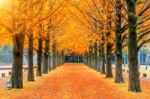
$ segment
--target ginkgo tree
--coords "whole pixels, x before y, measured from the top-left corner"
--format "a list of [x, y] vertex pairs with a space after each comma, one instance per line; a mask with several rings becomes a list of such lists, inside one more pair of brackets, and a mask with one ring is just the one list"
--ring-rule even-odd
[[128, 50], [129, 70], [129, 91], [141, 92], [140, 84], [138, 62], [137, 58], [139, 49], [145, 44], [149, 42], [150, 32], [149, 28], [150, 26], [149, 21], [150, 23], [150, 4], [149, 0], [31, 0], [7, 0], [4, 3], [4, 0], [0, 0], [0, 11], [0, 25], [1, 29], [0, 31], [1, 39], [5, 39], [0, 41], [1, 45], [9, 44], [13, 46], [13, 60], [12, 73], [11, 80], [13, 88], [23, 88], [23, 55], [24, 49], [28, 49], [28, 81], [34, 81], [34, 73], [33, 54], [35, 50], [37, 57], [37, 65], [36, 76], [42, 76], [42, 74], [47, 74], [50, 70], [55, 68], [64, 62], [64, 55], [71, 54], [84, 55], [85, 61], [91, 68], [96, 70], [106, 75], [107, 78], [113, 78], [112, 69], [112, 55], [115, 55], [116, 60], [115, 69], [115, 83], [124, 83], [122, 71], [122, 50]]
[[[34, 80], [33, 65], [33, 46], [34, 48], [33, 39], [39, 38], [38, 37], [41, 36], [37, 34], [42, 31], [36, 31], [37, 26], [40, 26], [37, 24], [42, 24], [43, 21], [49, 18], [61, 7], [62, 3], [60, 4], [57, 3], [62, 1], [58, 1], [53, 4], [52, 7], [54, 7], [54, 10], [50, 10], [50, 9], [46, 11], [44, 7], [46, 7], [47, 2], [51, 2], [47, 0], [36, 0], [32, 1], [28, 0], [21, 1], [23, 0], [11, 0], [9, 1], [10, 7], [9, 5], [8, 9], [5, 9], [6, 12], [4, 16], [8, 16], [7, 18], [3, 17], [2, 16], [1, 26], [7, 30], [10, 34], [13, 40], [12, 39], [13, 51], [13, 64], [11, 80], [13, 89], [14, 88], [22, 88], [23, 86], [23, 71], [22, 73], [23, 65], [23, 57], [24, 41], [26, 40], [25, 36], [27, 35], [29, 42], [29, 64], [28, 79], [29, 81], [33, 81]], [[42, 44], [41, 41], [38, 43]], [[41, 35], [43, 34], [41, 33], [40, 33]], [[50, 5], [49, 7], [51, 8]], [[40, 15], [43, 14], [42, 16]], [[44, 61], [47, 62], [49, 61]], [[37, 37], [35, 37], [36, 35]], [[40, 53], [42, 53], [41, 51]], [[20, 9], [21, 8], [23, 9]], [[36, 38], [33, 38], [34, 37]], [[41, 69], [41, 66], [40, 67]]]
[[[116, 62], [115, 82], [120, 83], [124, 82], [122, 74], [122, 51], [123, 47], [128, 45], [128, 52], [132, 53], [132, 52], [131, 49], [137, 49], [135, 52], [137, 52], [142, 45], [148, 42], [149, 42], [149, 30], [148, 26], [149, 28], [148, 22], [149, 24], [149, 1], [145, 0], [143, 1], [139, 0], [136, 2], [133, 1], [132, 3], [128, 0], [124, 1], [125, 0], [105, 0], [101, 1], [93, 0], [83, 1], [81, 0], [77, 2], [76, 1], [75, 4], [71, 4], [82, 13], [91, 19], [95, 20], [95, 21], [101, 25], [104, 25], [104, 31], [105, 29], [104, 35], [101, 31], [102, 36], [103, 34], [105, 38], [105, 44], [108, 45], [108, 41], [106, 39], [110, 39], [106, 36], [112, 35], [110, 37], [114, 36], [113, 32], [114, 33], [115, 32], [115, 39], [111, 39], [113, 44], [115, 42], [114, 50], [116, 54]], [[131, 67], [131, 64], [135, 66], [132, 66], [133, 67], [138, 69], [135, 69], [129, 68], [130, 74], [129, 72], [129, 90], [132, 91], [141, 91], [140, 88], [139, 81], [138, 66], [135, 64], [132, 63], [135, 61], [129, 59], [130, 67]], [[138, 28], [130, 27], [130, 17], [128, 17], [131, 9], [136, 9], [133, 14], [136, 12], [138, 12], [138, 16], [137, 23]], [[137, 31], [138, 30], [135, 37], [131, 37], [131, 38], [129, 41], [130, 35], [128, 34], [135, 34], [131, 32], [130, 29], [136, 29], [133, 31]], [[135, 40], [134, 45], [136, 41], [136, 37], [137, 36], [138, 36], [138, 45], [133, 46], [133, 45], [129, 43], [133, 43], [134, 38]], [[128, 2], [129, 2], [134, 5], [135, 7], [128, 6]], [[134, 81], [134, 78], [131, 77], [133, 76], [136, 76], [138, 81]], [[133, 58], [137, 58], [137, 55], [138, 54], [134, 53], [135, 57]], [[129, 33], [127, 33], [127, 31], [129, 28]], [[141, 40], [145, 38], [147, 40]], [[132, 45], [132, 47], [130, 50], [129, 46], [131, 47]], [[129, 56], [133, 56], [132, 57], [134, 56], [130, 54]], [[131, 76], [130, 73], [132, 73], [133, 75]], [[93, 23], [91, 20], [89, 21], [92, 23]], [[111, 33], [107, 31], [112, 31]], [[111, 48], [109, 47], [108, 49], [110, 50]], [[109, 50], [106, 50], [106, 54], [107, 52]], [[106, 60], [108, 63], [108, 58]], [[92, 33], [96, 33], [98, 32], [94, 32]], [[122, 43], [126, 43], [125, 45]], [[112, 16], [109, 15], [113, 14], [112, 15]], [[95, 26], [94, 23], [93, 26]], [[143, 27], [140, 26], [142, 25]], [[111, 30], [108, 29], [110, 28]], [[110, 33], [109, 35], [107, 34]], [[111, 59], [110, 57], [109, 60]], [[111, 26], [110, 24], [111, 22]]]

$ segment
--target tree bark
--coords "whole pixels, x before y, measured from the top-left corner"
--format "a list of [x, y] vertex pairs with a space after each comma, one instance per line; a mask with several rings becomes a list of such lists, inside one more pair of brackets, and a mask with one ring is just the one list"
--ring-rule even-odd
[[104, 74], [105, 74], [105, 57], [104, 48], [104, 44], [102, 44], [101, 49], [101, 63], [100, 61], [101, 65], [101, 73]]
[[45, 45], [44, 58], [43, 72], [43, 74], [48, 74], [48, 66], [49, 68], [48, 64], [49, 60], [48, 62], [49, 58], [49, 43], [50, 39], [49, 41], [49, 35], [46, 36]]
[[100, 72], [101, 70], [101, 46], [98, 46], [97, 54], [98, 52], [97, 56], [98, 54], [97, 59], [97, 71]]
[[95, 69], [95, 60], [94, 53], [95, 55], [94, 50], [94, 46], [92, 46], [91, 49], [92, 49], [91, 52], [91, 65], [92, 69]]
[[88, 65], [89, 60], [89, 56], [88, 52], [85, 56], [85, 64]]
[[13, 39], [13, 57], [14, 61], [13, 59], [12, 70], [11, 80], [12, 84], [12, 88], [23, 88], [23, 55], [24, 41], [24, 35], [20, 33], [21, 34], [14, 34]]
[[91, 46], [90, 49], [88, 57], [89, 57], [88, 65], [92, 68], [92, 58], [91, 60], [92, 56]]
[[112, 52], [111, 54], [112, 49], [112, 45], [109, 43], [107, 43], [106, 48], [106, 57], [107, 61], [106, 66], [106, 78], [112, 78], [113, 77], [112, 70], [112, 61], [111, 63], [112, 59], [111, 61], [112, 57]]
[[56, 68], [57, 64], [57, 53], [56, 44], [54, 42], [53, 46], [53, 50], [52, 48], [53, 52], [53, 67]]
[[57, 64], [56, 62], [57, 65], [55, 66], [59, 66], [60, 65], [61, 57], [59, 56], [61, 56], [59, 52], [57, 51], [56, 50], [57, 55], [56, 53], [57, 56], [56, 57], [57, 61], [56, 59]]
[[48, 58], [49, 56], [48, 61], [48, 67], [49, 65], [48, 70], [51, 71], [51, 57], [49, 52], [49, 54]]
[[37, 76], [42, 76], [42, 41], [43, 41], [41, 37], [39, 37], [38, 40], [38, 45], [37, 58]]
[[120, 0], [116, 0], [116, 18], [117, 16], [116, 21], [116, 27], [115, 36], [115, 40], [116, 48], [115, 46], [116, 50], [115, 48], [116, 52], [115, 50], [116, 59], [115, 62], [116, 60], [115, 69], [115, 83], [124, 83], [124, 81], [122, 73], [122, 44], [121, 29], [121, 16], [122, 18], [121, 14], [122, 16], [121, 11], [122, 5]]
[[97, 49], [98, 51], [97, 44], [96, 42], [94, 45], [94, 68], [97, 72], [98, 71], [97, 66], [98, 68], [97, 63], [98, 59], [97, 54]]
[[128, 90], [131, 91], [137, 92], [141, 92], [140, 82], [139, 75], [138, 62], [138, 58], [137, 43], [137, 25], [136, 27], [137, 23], [136, 10], [136, 0], [126, 0], [128, 15], [128, 25], [129, 29], [128, 36], [129, 36], [128, 39], [128, 50], [129, 56], [128, 54], [129, 66], [129, 81]]
[[60, 52], [59, 54], [57, 50], [57, 66], [59, 66], [61, 62], [61, 55]]
[[34, 81], [34, 72], [33, 59], [33, 35], [34, 34], [30, 33], [28, 38], [29, 40], [28, 53], [28, 81]]
[[62, 59], [61, 64], [61, 65], [64, 64], [64, 51], [62, 51], [61, 54], [61, 61]]
[[53, 66], [53, 52], [51, 50], [50, 58], [51, 64], [50, 62], [51, 71], [54, 67]]

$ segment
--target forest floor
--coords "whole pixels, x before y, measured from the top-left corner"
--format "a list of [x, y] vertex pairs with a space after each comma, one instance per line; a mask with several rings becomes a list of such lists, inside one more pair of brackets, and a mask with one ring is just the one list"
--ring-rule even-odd
[[6, 88], [0, 88], [0, 99], [149, 99], [150, 95], [150, 80], [146, 80], [142, 79], [141, 84], [143, 92], [142, 93], [138, 93], [128, 92], [127, 85], [127, 79], [126, 72], [124, 72], [124, 75], [126, 80], [125, 84], [118, 84], [114, 83], [114, 79], [113, 78], [109, 79], [105, 78], [105, 75], [103, 75], [89, 68], [82, 64], [66, 64], [64, 65], [59, 67], [48, 74], [43, 76], [42, 78], [38, 77], [37, 76], [35, 82], [25, 82], [24, 84], [24, 88], [20, 89], [6, 90]]

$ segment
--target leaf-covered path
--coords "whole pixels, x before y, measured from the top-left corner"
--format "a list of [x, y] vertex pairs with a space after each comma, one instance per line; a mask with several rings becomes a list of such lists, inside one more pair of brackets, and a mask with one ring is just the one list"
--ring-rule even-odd
[[[140, 99], [140, 95], [133, 93], [127, 92], [127, 89], [125, 84], [117, 84], [113, 83], [113, 79], [106, 79], [105, 76], [89, 68], [82, 64], [66, 64], [64, 65], [59, 67], [48, 74], [49, 75], [44, 75], [44, 77], [43, 78], [39, 78], [34, 82], [29, 82], [25, 84], [25, 88], [18, 90], [19, 89], [15, 90], [5, 91], [2, 99], [132, 99], [138, 97]], [[144, 99], [146, 98], [141, 98]], [[1, 93], [0, 95], [1, 97]]]
[[[28, 97], [32, 99], [35, 98], [35, 99], [37, 98], [42, 99], [40, 98], [46, 99], [44, 98], [55, 99], [98, 99], [106, 97], [115, 96], [113, 91], [109, 92], [110, 88], [112, 91], [115, 88], [107, 87], [106, 88], [107, 84], [103, 82], [104, 81], [100, 79], [99, 75], [82, 64], [65, 64], [64, 66], [60, 67], [56, 70], [46, 79], [45, 80], [41, 86], [39, 86], [32, 91], [23, 96], [19, 97], [20, 99], [23, 98]], [[42, 92], [41, 90], [42, 88]], [[31, 94], [32, 92], [32, 96]]]

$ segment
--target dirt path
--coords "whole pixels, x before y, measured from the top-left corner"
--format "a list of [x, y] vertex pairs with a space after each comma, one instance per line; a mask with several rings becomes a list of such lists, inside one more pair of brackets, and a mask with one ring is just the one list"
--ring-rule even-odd
[[107, 79], [102, 75], [97, 72], [94, 71], [82, 64], [66, 64], [62, 66], [51, 72], [47, 75], [43, 75], [45, 76], [43, 78], [39, 78], [35, 81], [37, 82], [29, 82], [25, 84], [25, 88], [20, 90], [13, 90], [7, 91], [5, 90], [3, 94], [0, 94], [0, 96], [3, 95], [3, 98], [1, 99], [146, 99], [140, 97], [144, 94], [140, 94], [127, 92], [127, 89], [125, 84], [117, 84], [113, 83], [113, 79]]

